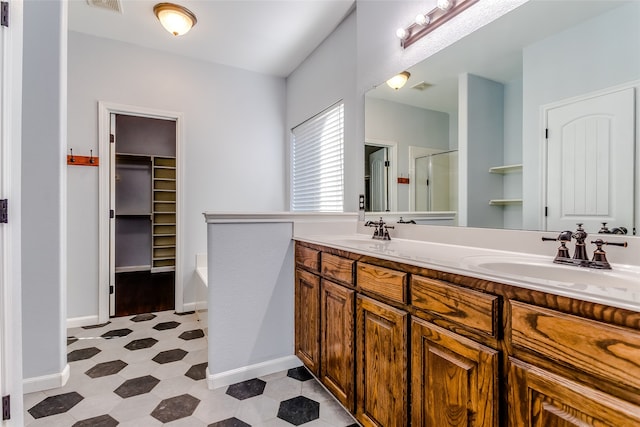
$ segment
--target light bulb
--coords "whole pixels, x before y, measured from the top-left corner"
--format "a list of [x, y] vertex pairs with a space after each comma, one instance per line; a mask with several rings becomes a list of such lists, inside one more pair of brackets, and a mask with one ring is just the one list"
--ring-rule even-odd
[[418, 14], [415, 19], [415, 23], [422, 26], [427, 25], [430, 23], [430, 18], [428, 15], [424, 14]]
[[437, 7], [442, 10], [445, 11], [450, 8], [451, 5], [451, 1], [449, 0], [438, 0], [437, 3]]
[[403, 28], [398, 28], [396, 32], [396, 35], [399, 39], [404, 40], [408, 38], [409, 36], [409, 31]]

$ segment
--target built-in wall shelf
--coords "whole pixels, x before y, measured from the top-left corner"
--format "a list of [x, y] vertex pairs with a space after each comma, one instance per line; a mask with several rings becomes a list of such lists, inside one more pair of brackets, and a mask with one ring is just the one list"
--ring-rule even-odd
[[514, 164], [512, 165], [508, 165], [492, 167], [489, 170], [490, 173], [499, 174], [504, 174], [518, 172], [522, 172], [523, 166], [522, 164]]
[[152, 183], [153, 195], [152, 236], [152, 272], [169, 271], [175, 270], [176, 239], [176, 162], [174, 157], [168, 157], [154, 156], [152, 161], [153, 167]]
[[493, 206], [498, 206], [517, 205], [522, 205], [523, 202], [522, 199], [493, 199], [489, 201], [489, 204]]

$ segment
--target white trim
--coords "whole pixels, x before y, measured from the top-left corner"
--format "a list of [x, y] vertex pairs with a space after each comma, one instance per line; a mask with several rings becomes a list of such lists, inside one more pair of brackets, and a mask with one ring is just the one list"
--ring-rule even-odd
[[[541, 182], [539, 198], [540, 206], [538, 217], [538, 230], [547, 230], [547, 217], [544, 216], [544, 210], [547, 205], [547, 161], [548, 149], [547, 145], [548, 141], [545, 137], [544, 130], [548, 128], [548, 111], [554, 109], [567, 105], [610, 94], [631, 88], [635, 88], [635, 112], [636, 116], [635, 129], [635, 155], [636, 175], [632, 184], [636, 186], [634, 193], [637, 196], [637, 190], [640, 189], [640, 175], [637, 171], [640, 160], [640, 150], [638, 146], [638, 139], [640, 136], [640, 101], [639, 97], [640, 87], [640, 80], [635, 80], [573, 97], [563, 99], [546, 104], [540, 106], [540, 119], [539, 123], [541, 124], [540, 143], [541, 176], [539, 178]], [[637, 227], [640, 222], [640, 197], [637, 197], [634, 216], [634, 227]], [[633, 231], [629, 229], [630, 235], [633, 235]]]
[[301, 361], [295, 355], [291, 355], [239, 368], [215, 374], [211, 374], [208, 367], [206, 370], [207, 380], [207, 387], [211, 390], [258, 377], [263, 376], [297, 367], [302, 365]]
[[194, 312], [196, 311], [197, 305], [200, 302], [191, 302], [187, 303], [183, 303], [182, 306], [182, 311], [178, 311], [176, 308], [176, 313]]
[[398, 143], [394, 141], [384, 140], [372, 138], [365, 138], [365, 145], [384, 147], [388, 148], [388, 160], [390, 161], [388, 191], [389, 204], [388, 208], [390, 212], [394, 212], [398, 210], [398, 190], [397, 186], [398, 156]]
[[98, 126], [99, 156], [106, 161], [101, 163], [99, 177], [99, 319], [99, 323], [107, 322], [109, 315], [109, 184], [110, 158], [109, 143], [110, 114], [126, 114], [144, 117], [176, 120], [176, 175], [178, 181], [176, 207], [176, 231], [177, 235], [176, 248], [175, 287], [175, 311], [184, 313], [183, 268], [184, 234], [183, 214], [184, 210], [184, 182], [185, 158], [184, 154], [185, 132], [184, 117], [183, 113], [98, 101]]
[[0, 40], [2, 44], [2, 59], [0, 63], [2, 67], [0, 89], [2, 93], [0, 113], [0, 153], [0, 198], [9, 199], [9, 223], [0, 226], [0, 296], [0, 337], [3, 341], [0, 345], [0, 395], [12, 395], [11, 404], [11, 419], [0, 423], [4, 426], [19, 426], [23, 424], [22, 345], [21, 226], [21, 163], [22, 125], [22, 70], [23, 48], [23, 0], [12, 0], [10, 4], [11, 24], [9, 28], [2, 28], [2, 36]]
[[98, 315], [91, 315], [89, 316], [84, 316], [72, 318], [68, 318], [66, 322], [66, 327], [67, 329], [71, 328], [75, 328], [79, 327], [96, 325], [100, 323]]
[[70, 374], [70, 365], [66, 364], [62, 371], [59, 373], [24, 379], [23, 384], [23, 390], [25, 394], [30, 393], [63, 387], [68, 381]]

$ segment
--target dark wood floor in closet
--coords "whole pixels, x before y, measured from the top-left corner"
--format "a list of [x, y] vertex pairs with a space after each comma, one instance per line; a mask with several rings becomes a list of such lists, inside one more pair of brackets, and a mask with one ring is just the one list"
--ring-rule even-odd
[[137, 272], [122, 272], [116, 274], [116, 301], [115, 305], [116, 309], [115, 316], [124, 316], [168, 310], [173, 310], [175, 307], [175, 272], [166, 272], [152, 273], [149, 271], [141, 271]]

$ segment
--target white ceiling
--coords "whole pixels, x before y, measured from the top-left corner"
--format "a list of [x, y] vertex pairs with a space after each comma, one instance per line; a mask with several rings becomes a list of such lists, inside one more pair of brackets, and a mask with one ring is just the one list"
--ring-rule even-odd
[[121, 0], [122, 13], [89, 5], [87, 0], [69, 0], [69, 30], [121, 41], [189, 57], [227, 65], [265, 74], [286, 77], [330, 34], [347, 15], [354, 5], [355, 0], [172, 0], [187, 8], [196, 15], [198, 22], [187, 35], [176, 37], [168, 33], [160, 24], [153, 12], [153, 6], [164, 0]]

